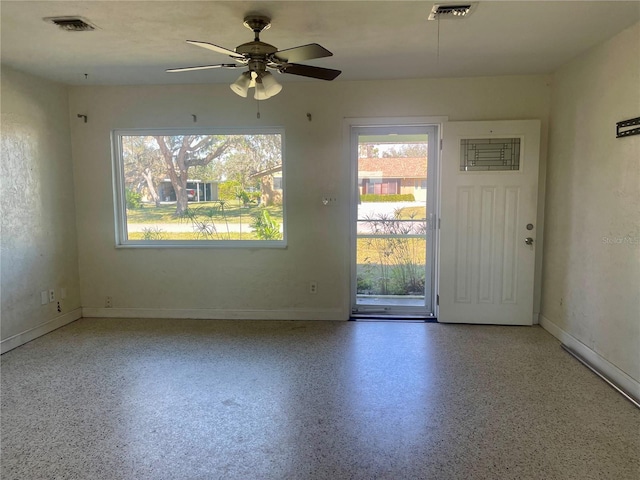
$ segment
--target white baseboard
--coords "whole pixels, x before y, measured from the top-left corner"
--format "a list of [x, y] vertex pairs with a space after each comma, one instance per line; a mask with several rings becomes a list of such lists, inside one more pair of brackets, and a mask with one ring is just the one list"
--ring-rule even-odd
[[50, 332], [79, 319], [82, 317], [82, 310], [78, 308], [74, 310], [56, 317], [38, 326], [32, 328], [3, 340], [0, 343], [0, 355]]
[[158, 318], [230, 320], [336, 320], [340, 321], [349, 320], [348, 316], [341, 309], [316, 309], [266, 310], [209, 309], [166, 309], [144, 308], [82, 308], [82, 316], [88, 318]]
[[540, 325], [547, 331], [585, 360], [588, 364], [611, 382], [621, 389], [637, 399], [640, 399], [640, 383], [590, 348], [568, 333], [563, 330], [540, 313]]

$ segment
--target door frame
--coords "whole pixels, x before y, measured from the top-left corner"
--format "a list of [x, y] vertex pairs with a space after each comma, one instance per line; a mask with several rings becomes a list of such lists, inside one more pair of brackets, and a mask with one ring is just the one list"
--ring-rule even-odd
[[[442, 132], [444, 123], [448, 121], [448, 117], [442, 116], [421, 116], [419, 117], [377, 117], [345, 118], [343, 124], [343, 133], [344, 157], [349, 162], [350, 170], [349, 195], [350, 212], [349, 217], [349, 255], [348, 270], [349, 294], [345, 299], [347, 303], [346, 308], [352, 317], [352, 308], [356, 301], [356, 230], [356, 224], [358, 207], [358, 189], [353, 187], [358, 185], [358, 168], [357, 161], [353, 161], [352, 155], [354, 136], [357, 143], [357, 135], [354, 135], [354, 128], [361, 127], [436, 127], [437, 145], [435, 149], [435, 188], [433, 194], [433, 218], [430, 219], [433, 245], [430, 292], [425, 293], [431, 295], [432, 301], [432, 315], [428, 318], [435, 318], [437, 314], [437, 298], [439, 275], [439, 237], [437, 227], [440, 211], [440, 183]], [[392, 314], [382, 314], [392, 316]]]

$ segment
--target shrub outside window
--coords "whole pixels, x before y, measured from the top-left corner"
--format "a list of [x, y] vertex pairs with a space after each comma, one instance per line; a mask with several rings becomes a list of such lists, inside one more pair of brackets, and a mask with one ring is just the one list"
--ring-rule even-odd
[[282, 129], [220, 130], [191, 130], [118, 130], [113, 132], [116, 221], [116, 245], [126, 247], [174, 246], [189, 247], [216, 246], [239, 247], [284, 247], [286, 237], [284, 207], [284, 134]]

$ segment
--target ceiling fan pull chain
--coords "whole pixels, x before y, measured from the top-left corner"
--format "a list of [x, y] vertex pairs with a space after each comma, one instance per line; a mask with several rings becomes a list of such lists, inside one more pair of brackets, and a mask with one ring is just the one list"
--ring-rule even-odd
[[257, 106], [257, 119], [260, 119], [260, 114], [259, 105], [260, 101], [257, 99], [256, 98]]

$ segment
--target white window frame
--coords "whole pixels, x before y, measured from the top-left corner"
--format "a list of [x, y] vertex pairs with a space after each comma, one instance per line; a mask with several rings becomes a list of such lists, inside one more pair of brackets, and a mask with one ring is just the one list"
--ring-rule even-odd
[[[156, 129], [116, 129], [111, 132], [114, 204], [115, 234], [115, 248], [264, 248], [287, 248], [286, 191], [286, 177], [285, 132], [283, 127], [251, 127], [249, 128], [188, 128]], [[122, 136], [145, 136], [160, 135], [164, 136], [183, 135], [253, 135], [281, 134], [282, 175], [282, 201], [283, 215], [282, 224], [282, 239], [278, 240], [129, 240], [127, 226], [124, 171]]]

